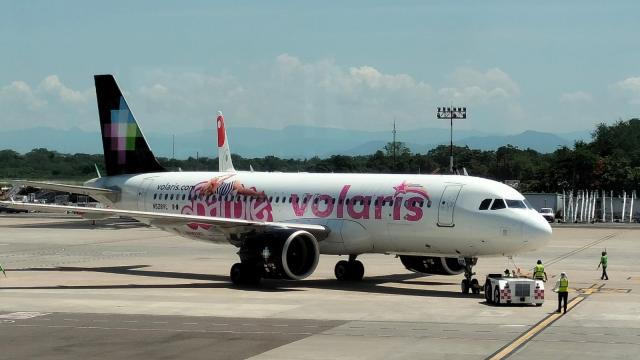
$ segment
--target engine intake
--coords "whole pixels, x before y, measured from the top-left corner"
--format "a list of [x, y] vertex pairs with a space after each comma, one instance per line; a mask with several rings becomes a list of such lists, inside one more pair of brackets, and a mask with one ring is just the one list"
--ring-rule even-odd
[[288, 230], [263, 233], [256, 239], [249, 239], [244, 243], [251, 247], [241, 250], [240, 256], [243, 262], [248, 262], [255, 263], [264, 270], [262, 276], [266, 278], [278, 279], [299, 280], [306, 278], [314, 272], [317, 266], [319, 259], [319, 248], [317, 240], [311, 233], [303, 230]]
[[402, 255], [400, 257], [402, 263], [408, 270], [422, 273], [438, 275], [457, 275], [464, 272], [464, 266], [459, 263], [457, 258], [445, 257], [426, 257]]

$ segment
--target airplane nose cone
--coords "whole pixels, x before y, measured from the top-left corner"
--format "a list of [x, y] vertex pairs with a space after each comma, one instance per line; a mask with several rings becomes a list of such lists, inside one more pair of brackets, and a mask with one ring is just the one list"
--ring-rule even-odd
[[523, 236], [525, 241], [531, 246], [536, 249], [541, 247], [547, 244], [550, 240], [552, 233], [552, 229], [550, 225], [543, 217], [538, 214], [534, 214], [537, 216], [533, 216], [524, 221], [523, 226]]

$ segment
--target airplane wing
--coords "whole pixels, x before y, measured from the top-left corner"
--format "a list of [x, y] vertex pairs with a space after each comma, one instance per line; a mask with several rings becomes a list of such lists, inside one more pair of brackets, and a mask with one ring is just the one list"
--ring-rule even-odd
[[37, 181], [21, 180], [13, 180], [9, 182], [15, 185], [25, 186], [29, 186], [37, 188], [41, 188], [70, 193], [86, 195], [106, 195], [115, 194], [119, 192], [117, 191], [108, 189], [84, 186], [63, 184], [46, 182]]
[[311, 233], [319, 240], [326, 238], [330, 231], [327, 227], [321, 225], [302, 223], [268, 222], [264, 222], [240, 219], [232, 219], [217, 217], [210, 217], [195, 215], [159, 213], [143, 211], [127, 210], [104, 208], [97, 208], [70, 206], [0, 201], [0, 205], [11, 208], [45, 212], [64, 213], [72, 212], [81, 215], [87, 214], [91, 215], [114, 216], [127, 216], [152, 225], [163, 226], [180, 226], [190, 224], [201, 224], [210, 225], [225, 233], [243, 233], [253, 230], [280, 229], [284, 229], [288, 228], [293, 229], [305, 230]]

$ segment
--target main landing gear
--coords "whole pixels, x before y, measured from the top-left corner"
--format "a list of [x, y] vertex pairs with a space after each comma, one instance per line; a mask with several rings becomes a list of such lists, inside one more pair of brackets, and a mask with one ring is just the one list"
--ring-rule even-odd
[[236, 263], [231, 267], [230, 274], [230, 278], [233, 284], [239, 286], [252, 286], [259, 285], [261, 280], [263, 271], [258, 263], [245, 262]]
[[475, 266], [477, 262], [477, 258], [464, 258], [464, 263], [465, 269], [464, 274], [465, 278], [461, 282], [461, 290], [463, 294], [468, 294], [470, 289], [473, 294], [479, 294], [481, 289], [478, 280], [472, 277], [476, 274], [472, 270], [474, 265]]
[[334, 273], [337, 279], [341, 281], [359, 281], [363, 279], [364, 273], [364, 266], [361, 261], [356, 260], [357, 255], [349, 255], [349, 261], [342, 260], [338, 262], [335, 266]]

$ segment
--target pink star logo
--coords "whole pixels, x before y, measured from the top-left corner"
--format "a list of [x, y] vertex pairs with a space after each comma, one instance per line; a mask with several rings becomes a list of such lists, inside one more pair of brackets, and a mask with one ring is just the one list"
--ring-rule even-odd
[[397, 186], [393, 187], [396, 192], [395, 192], [394, 196], [398, 196], [400, 194], [405, 194], [407, 193], [408, 185], [405, 180], [402, 183]]

